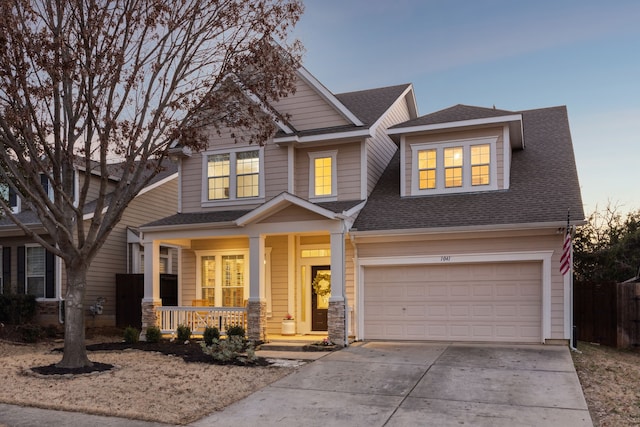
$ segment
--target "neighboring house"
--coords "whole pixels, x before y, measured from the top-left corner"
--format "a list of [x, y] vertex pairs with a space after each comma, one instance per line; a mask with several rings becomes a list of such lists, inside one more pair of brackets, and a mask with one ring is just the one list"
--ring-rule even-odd
[[[299, 69], [297, 92], [274, 105], [287, 121], [278, 122], [279, 132], [263, 146], [235, 144], [229, 133], [210, 132], [208, 148], [202, 153], [179, 152], [179, 213], [141, 226], [146, 257], [142, 328], [157, 323], [168, 333], [184, 322], [196, 330], [208, 323], [221, 327], [246, 320], [249, 338], [261, 339], [280, 334], [283, 318], [294, 317], [296, 334], [327, 336], [343, 346], [351, 339], [384, 339], [537, 342], [569, 340], [571, 303], [568, 276], [561, 276], [558, 266], [569, 209], [573, 223], [582, 223], [584, 216], [565, 107], [516, 112], [460, 105], [418, 118], [412, 84], [333, 95], [304, 68]], [[161, 246], [179, 247], [178, 308], [161, 305], [158, 256]]]
[[[116, 273], [142, 273], [143, 252], [140, 245], [138, 227], [153, 218], [160, 218], [175, 213], [177, 205], [177, 165], [167, 161], [165, 169], [149, 183], [130, 204], [93, 261], [87, 275], [87, 287], [85, 299], [88, 326], [114, 326], [116, 322]], [[9, 218], [0, 218], [0, 250], [2, 254], [2, 279], [0, 292], [33, 294], [37, 297], [38, 305], [36, 321], [44, 325], [63, 322], [63, 301], [66, 290], [66, 277], [63, 261], [29, 238]], [[19, 219], [47, 239], [48, 235], [37, 216], [30, 210], [24, 208], [19, 198], [12, 194], [8, 198]], [[90, 197], [96, 197], [98, 193], [99, 179], [95, 172], [91, 172]], [[174, 253], [177, 260], [177, 252], [163, 247], [164, 257], [159, 254], [159, 264], [163, 267], [172, 265], [164, 259]], [[91, 314], [90, 307], [95, 305], [99, 298], [103, 302], [101, 314], [96, 315]], [[111, 165], [110, 183], [118, 180], [118, 165]], [[85, 205], [85, 220], [90, 220], [95, 202]], [[85, 173], [83, 169], [78, 169], [77, 176]]]

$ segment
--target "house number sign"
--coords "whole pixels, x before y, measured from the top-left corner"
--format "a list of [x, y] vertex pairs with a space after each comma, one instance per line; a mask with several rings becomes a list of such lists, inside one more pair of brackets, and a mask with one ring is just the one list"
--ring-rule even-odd
[[441, 256], [440, 259], [441, 262], [450, 262], [451, 260], [451, 256]]

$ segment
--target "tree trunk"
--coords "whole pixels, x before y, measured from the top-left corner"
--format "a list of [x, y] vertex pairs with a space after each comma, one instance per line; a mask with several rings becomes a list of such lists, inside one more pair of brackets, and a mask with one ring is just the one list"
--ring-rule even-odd
[[86, 289], [86, 279], [87, 267], [84, 263], [79, 266], [75, 266], [67, 267], [67, 290], [65, 300], [65, 325], [64, 348], [63, 359], [55, 366], [65, 368], [76, 368], [92, 366], [92, 362], [88, 359], [85, 341], [85, 317], [84, 300]]

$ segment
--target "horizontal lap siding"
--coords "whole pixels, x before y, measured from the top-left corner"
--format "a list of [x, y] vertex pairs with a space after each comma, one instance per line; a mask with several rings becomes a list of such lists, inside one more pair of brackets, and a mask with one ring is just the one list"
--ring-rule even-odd
[[178, 283], [180, 298], [181, 296], [180, 304], [184, 306], [191, 306], [193, 299], [201, 299], [196, 294], [196, 256], [194, 251], [189, 249], [182, 249], [182, 267]]
[[272, 105], [283, 115], [290, 115], [289, 121], [298, 131], [347, 125], [349, 122], [331, 105], [303, 80], [298, 79], [296, 86], [296, 93], [280, 100]]
[[361, 162], [361, 155], [360, 144], [356, 142], [351, 144], [328, 146], [324, 146], [320, 148], [308, 149], [300, 149], [296, 150], [295, 161], [295, 191], [297, 196], [304, 198], [309, 198], [309, 180], [310, 162], [309, 153], [337, 150], [337, 155], [336, 159], [337, 165], [337, 194], [338, 200], [360, 200]]
[[434, 240], [417, 240], [377, 243], [358, 243], [358, 258], [379, 257], [425, 256], [450, 256], [460, 254], [487, 254], [520, 252], [553, 250], [551, 265], [551, 339], [564, 339], [564, 280], [558, 269], [562, 247], [562, 235], [551, 235], [521, 236], [486, 238], [468, 236], [464, 239]]
[[127, 227], [134, 228], [151, 221], [175, 214], [177, 209], [177, 179], [174, 179], [157, 188], [135, 198], [128, 206], [121, 220], [115, 227], [91, 264], [87, 277], [88, 284], [85, 301], [86, 305], [93, 305], [98, 297], [105, 297], [107, 300], [104, 306], [104, 316], [115, 315], [115, 274], [120, 273], [127, 273]]
[[288, 190], [288, 151], [286, 147], [280, 147], [273, 144], [266, 144], [265, 149], [264, 173], [265, 175], [265, 195], [267, 201]]
[[267, 320], [267, 334], [281, 334], [281, 322], [288, 312], [288, 298], [295, 299], [295, 295], [288, 296], [288, 240], [286, 236], [273, 236], [267, 238], [265, 242], [265, 246], [271, 249], [271, 316]]
[[409, 120], [410, 116], [406, 103], [403, 98], [395, 104], [388, 112], [377, 128], [374, 136], [367, 141], [367, 195], [370, 194], [397, 149], [397, 146], [386, 133], [386, 129], [391, 126]]

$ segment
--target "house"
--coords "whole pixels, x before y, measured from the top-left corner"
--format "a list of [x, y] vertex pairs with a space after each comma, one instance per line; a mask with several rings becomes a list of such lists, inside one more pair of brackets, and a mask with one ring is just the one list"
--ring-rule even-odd
[[[412, 85], [408, 84], [341, 94], [333, 94], [304, 68], [298, 70], [297, 92], [273, 105], [287, 119], [278, 121], [278, 132], [263, 146], [235, 144], [230, 132], [209, 132], [207, 149], [201, 153], [179, 152], [179, 213], [142, 226], [144, 251], [154, 255], [145, 259], [145, 291], [143, 301], [143, 327], [158, 323], [166, 334], [183, 322], [195, 329], [246, 322], [249, 338], [263, 340], [281, 334], [283, 319], [293, 316], [295, 334], [326, 336], [343, 346], [353, 339], [439, 340], [509, 342], [567, 342], [570, 336], [571, 295], [568, 276], [562, 276], [558, 268], [569, 209], [573, 224], [584, 219], [566, 109], [561, 107], [516, 112], [459, 105], [419, 117]], [[165, 307], [159, 293], [158, 256], [161, 246], [178, 247], [178, 307]]]
[[[167, 162], [164, 169], [147, 185], [129, 205], [95, 258], [87, 274], [87, 286], [85, 299], [87, 326], [116, 326], [116, 273], [142, 273], [144, 253], [141, 249], [138, 227], [153, 218], [160, 218], [175, 213], [177, 205], [177, 165]], [[24, 293], [36, 295], [38, 303], [36, 321], [43, 325], [56, 324], [64, 322], [63, 302], [66, 290], [66, 277], [63, 261], [29, 238], [9, 218], [0, 218], [0, 247], [2, 257], [0, 293]], [[19, 198], [13, 192], [9, 198], [13, 211], [22, 222], [46, 238], [47, 232], [34, 212], [23, 206]], [[158, 262], [161, 272], [170, 272], [176, 262], [171, 262], [172, 255], [177, 261], [177, 250], [163, 246]], [[83, 174], [88, 174], [91, 180], [89, 194], [97, 197], [100, 178], [97, 172], [78, 167], [76, 171], [76, 190]], [[119, 164], [109, 165], [109, 186], [119, 181]], [[95, 201], [85, 205], [85, 220], [91, 220], [95, 206]], [[44, 179], [42, 185], [48, 185]]]

